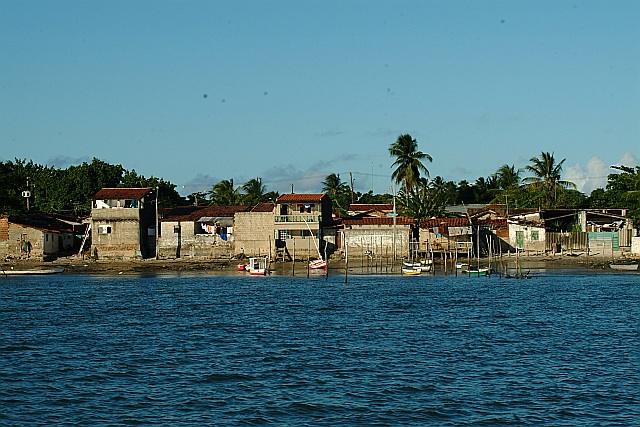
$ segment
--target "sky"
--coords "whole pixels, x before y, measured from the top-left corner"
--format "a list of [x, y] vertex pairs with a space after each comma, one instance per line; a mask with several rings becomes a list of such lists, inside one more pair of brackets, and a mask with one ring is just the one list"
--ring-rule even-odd
[[336, 173], [359, 192], [389, 193], [393, 161], [387, 149], [402, 134], [410, 134], [434, 161], [425, 163], [431, 175], [458, 182], [490, 176], [505, 164], [523, 168], [544, 151], [563, 160], [564, 179], [572, 181], [586, 194], [605, 184], [612, 165], [636, 166], [640, 157], [640, 3], [636, 0], [597, 1], [453, 0], [384, 1], [214, 0], [110, 0], [46, 1], [0, 0], [0, 160], [26, 159], [61, 169], [97, 158], [149, 177], [160, 177], [176, 185], [182, 195], [209, 190], [216, 182], [232, 178], [236, 186], [260, 177], [269, 191], [320, 193], [325, 176]]

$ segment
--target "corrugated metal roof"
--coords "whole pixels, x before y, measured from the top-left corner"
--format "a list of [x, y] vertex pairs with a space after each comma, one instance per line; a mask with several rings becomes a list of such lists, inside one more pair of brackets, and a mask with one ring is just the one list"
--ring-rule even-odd
[[327, 197], [326, 194], [303, 194], [290, 193], [281, 195], [276, 199], [276, 203], [313, 203], [311, 202], [319, 203], [323, 197]]
[[95, 196], [93, 196], [92, 200], [140, 200], [154, 189], [149, 187], [147, 188], [103, 188], [97, 192]]

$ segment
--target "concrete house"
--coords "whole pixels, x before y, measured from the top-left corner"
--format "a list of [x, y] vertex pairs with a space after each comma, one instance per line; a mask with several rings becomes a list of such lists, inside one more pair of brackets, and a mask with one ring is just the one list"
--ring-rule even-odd
[[509, 242], [511, 246], [519, 251], [523, 251], [527, 253], [545, 253], [546, 249], [546, 227], [543, 219], [542, 221], [540, 212], [529, 212], [510, 216], [508, 223]]
[[275, 203], [265, 202], [252, 207], [248, 211], [235, 212], [235, 253], [237, 257], [268, 256], [271, 258], [275, 253], [275, 228], [274, 213]]
[[86, 227], [79, 219], [44, 213], [33, 213], [28, 215], [10, 216], [0, 216], [0, 255], [4, 258], [31, 258], [44, 260], [71, 254], [78, 250], [82, 236]]
[[291, 193], [279, 196], [275, 202], [273, 218], [274, 224], [274, 238], [277, 258], [292, 259], [294, 251], [297, 258], [318, 257], [318, 248], [324, 259], [328, 248], [330, 252], [335, 246], [335, 234], [329, 229], [333, 225], [332, 210], [332, 202], [329, 196], [325, 194], [301, 194]]
[[248, 211], [251, 207], [243, 206], [207, 206], [201, 207], [189, 206], [163, 210], [160, 220], [158, 243], [158, 253], [159, 257], [178, 258], [182, 257], [231, 258], [235, 253], [235, 236], [237, 229], [235, 225], [235, 217], [237, 213]]
[[157, 212], [156, 193], [153, 188], [102, 188], [92, 199], [91, 222], [91, 239], [92, 243], [91, 254], [98, 258], [131, 259], [156, 257], [156, 230]]

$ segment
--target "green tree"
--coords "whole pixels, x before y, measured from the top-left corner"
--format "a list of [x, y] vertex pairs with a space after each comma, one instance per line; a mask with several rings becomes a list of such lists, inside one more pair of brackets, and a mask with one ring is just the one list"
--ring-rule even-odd
[[233, 178], [228, 180], [223, 180], [213, 186], [210, 196], [211, 203], [212, 205], [229, 206], [238, 205], [241, 201], [241, 195], [239, 189], [235, 188]]
[[496, 179], [498, 187], [503, 190], [506, 190], [516, 188], [520, 186], [521, 178], [521, 169], [516, 170], [515, 165], [511, 165], [503, 164], [497, 171], [494, 175]]
[[419, 150], [417, 142], [410, 134], [405, 134], [399, 136], [395, 142], [389, 148], [390, 155], [396, 159], [392, 165], [396, 167], [392, 174], [392, 178], [397, 184], [401, 184], [406, 192], [410, 186], [418, 183], [422, 172], [428, 177], [429, 172], [422, 162], [426, 160], [430, 162], [433, 160], [430, 155]]
[[541, 206], [546, 208], [557, 207], [557, 194], [566, 188], [576, 188], [575, 184], [571, 182], [561, 180], [562, 166], [566, 159], [563, 159], [557, 163], [553, 153], [546, 152], [542, 152], [540, 157], [534, 157], [530, 159], [532, 164], [525, 167], [525, 169], [534, 175], [523, 180], [527, 184], [533, 189], [537, 191], [539, 195], [538, 199]]
[[332, 200], [337, 209], [344, 213], [348, 208], [350, 200], [350, 187], [346, 183], [342, 181], [339, 174], [332, 173], [325, 178], [325, 179], [322, 183], [323, 185], [322, 192], [326, 193]]
[[258, 177], [250, 180], [245, 183], [242, 188], [245, 192], [243, 199], [246, 204], [252, 206], [264, 201], [266, 197], [267, 191], [267, 187], [262, 183], [262, 179]]

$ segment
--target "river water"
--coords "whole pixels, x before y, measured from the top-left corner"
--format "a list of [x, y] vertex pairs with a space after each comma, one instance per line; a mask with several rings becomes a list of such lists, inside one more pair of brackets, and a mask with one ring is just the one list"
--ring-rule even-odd
[[390, 426], [413, 425], [464, 426], [623, 426], [640, 424], [640, 274], [569, 274], [538, 274], [527, 280], [455, 277], [350, 276], [347, 284], [343, 277], [249, 277], [199, 276], [98, 277], [74, 275], [0, 278], [0, 426], [231, 425], [330, 426]]

